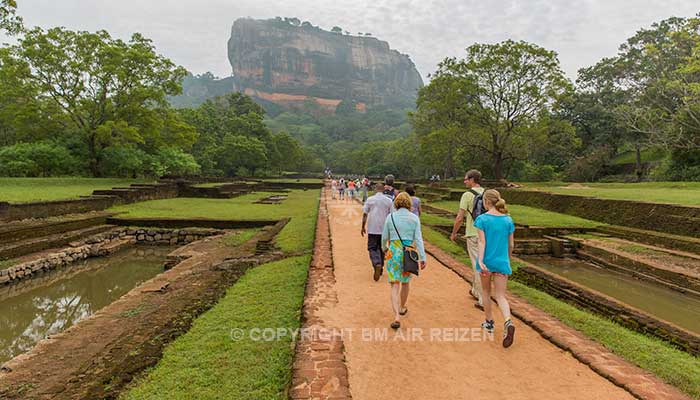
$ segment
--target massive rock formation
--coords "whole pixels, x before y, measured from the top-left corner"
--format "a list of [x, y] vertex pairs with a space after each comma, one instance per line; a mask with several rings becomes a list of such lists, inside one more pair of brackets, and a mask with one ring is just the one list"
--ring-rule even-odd
[[306, 23], [300, 26], [278, 19], [265, 20], [239, 19], [233, 23], [231, 38], [228, 43], [228, 55], [233, 71], [235, 88], [256, 98], [287, 106], [301, 104], [311, 99], [325, 109], [334, 110], [342, 100], [351, 101], [361, 110], [367, 106], [383, 104], [391, 106], [413, 105], [419, 88], [424, 84], [410, 57], [391, 49], [388, 43], [369, 36], [354, 36], [325, 31]]

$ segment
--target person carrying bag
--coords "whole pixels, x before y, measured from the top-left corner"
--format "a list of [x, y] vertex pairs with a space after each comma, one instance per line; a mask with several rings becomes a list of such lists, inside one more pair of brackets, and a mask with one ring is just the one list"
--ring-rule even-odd
[[[400, 325], [400, 317], [406, 314], [409, 310], [405, 307], [408, 297], [410, 280], [413, 274], [418, 275], [419, 270], [424, 269], [426, 257], [419, 218], [410, 211], [412, 206], [411, 197], [403, 191], [395, 199], [394, 206], [397, 211], [391, 214], [386, 218], [382, 235], [382, 246], [385, 252], [385, 258], [388, 280], [391, 285], [391, 301], [394, 314], [394, 320], [391, 324], [392, 329], [398, 329]], [[414, 238], [412, 240], [403, 240], [401, 236]]]

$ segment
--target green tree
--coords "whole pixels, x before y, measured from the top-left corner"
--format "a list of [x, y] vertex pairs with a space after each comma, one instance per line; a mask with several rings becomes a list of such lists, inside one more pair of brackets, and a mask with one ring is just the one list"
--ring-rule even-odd
[[489, 160], [492, 173], [498, 179], [504, 179], [507, 163], [526, 158], [530, 149], [543, 144], [547, 137], [545, 127], [539, 122], [548, 116], [560, 98], [571, 90], [571, 86], [562, 71], [555, 53], [530, 43], [509, 40], [496, 44], [476, 44], [467, 48], [467, 57], [463, 60], [448, 58], [440, 63], [435, 79], [425, 88], [419, 92], [418, 109], [413, 121], [418, 134], [440, 135], [434, 142], [442, 140], [446, 153], [446, 162], [453, 163], [454, 154], [450, 154], [451, 148], [458, 144], [467, 147], [467, 151], [483, 154]]
[[[103, 151], [108, 147], [132, 144], [145, 144], [154, 136], [158, 135], [167, 123], [162, 119], [173, 115], [164, 111], [168, 106], [165, 96], [179, 94], [180, 83], [187, 71], [156, 53], [151, 41], [135, 33], [128, 42], [112, 38], [105, 30], [94, 33], [69, 31], [63, 28], [55, 28], [45, 31], [40, 28], [35, 28], [26, 32], [15, 49], [20, 58], [25, 61], [32, 71], [30, 83], [36, 87], [40, 97], [50, 101], [67, 116], [67, 124], [65, 128], [79, 132], [87, 146], [90, 170], [95, 177], [102, 174]], [[170, 132], [170, 137], [187, 136], [193, 132], [183, 125], [169, 124], [169, 129], [186, 129], [189, 133], [181, 134]]]
[[[265, 110], [248, 96], [241, 93], [232, 93], [225, 96], [217, 97], [206, 101], [197, 109], [182, 109], [178, 111], [185, 122], [196, 127], [199, 136], [193, 147], [192, 152], [201, 167], [204, 174], [215, 175], [235, 173], [236, 167], [232, 169], [224, 166], [229, 165], [228, 161], [224, 162], [223, 157], [229, 157], [220, 151], [224, 143], [225, 138], [231, 136], [238, 136], [255, 138], [267, 148], [272, 146], [271, 141], [271, 133], [264, 122]], [[264, 158], [267, 159], [267, 152]]]
[[227, 176], [235, 176], [242, 167], [249, 171], [254, 175], [256, 170], [265, 166], [267, 162], [267, 150], [265, 145], [262, 141], [255, 137], [228, 134], [224, 137], [222, 145], [219, 151], [220, 168], [226, 172]]
[[15, 0], [0, 0], [0, 32], [4, 30], [9, 34], [16, 34], [22, 30], [22, 21], [21, 17], [17, 16], [16, 13], [17, 4]]
[[286, 132], [280, 132], [272, 136], [272, 148], [268, 150], [271, 167], [281, 174], [286, 169], [289, 171], [295, 171], [299, 169], [303, 161], [304, 152], [299, 142]]
[[[438, 69], [430, 84], [420, 89], [417, 101], [417, 111], [410, 114], [411, 121], [417, 134], [420, 145], [420, 151], [426, 163], [433, 166], [432, 174], [439, 173], [446, 178], [457, 176], [457, 154], [463, 146], [468, 144], [467, 133], [477, 128], [472, 120], [475, 113], [472, 109], [477, 101], [477, 91], [474, 81], [453, 69], [454, 64], [448, 59], [439, 65]], [[471, 151], [478, 152], [482, 151], [475, 148]]]

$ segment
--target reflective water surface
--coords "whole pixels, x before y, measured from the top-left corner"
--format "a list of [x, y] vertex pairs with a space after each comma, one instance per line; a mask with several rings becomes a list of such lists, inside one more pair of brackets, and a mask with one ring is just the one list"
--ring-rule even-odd
[[700, 333], [700, 299], [652, 283], [594, 266], [578, 259], [533, 256], [523, 257], [523, 259], [546, 270], [621, 301], [647, 313], [696, 333]]
[[163, 271], [163, 264], [165, 257], [174, 248], [166, 247], [130, 247], [106, 257], [88, 259], [70, 267], [44, 273], [13, 285], [0, 286], [0, 364], [30, 349], [40, 340], [49, 335], [58, 333], [87, 317], [109, 304], [136, 286]]

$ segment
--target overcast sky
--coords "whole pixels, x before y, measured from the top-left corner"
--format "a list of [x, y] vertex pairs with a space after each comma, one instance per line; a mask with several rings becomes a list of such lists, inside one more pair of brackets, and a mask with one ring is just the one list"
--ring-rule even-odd
[[227, 59], [226, 48], [232, 22], [238, 17], [268, 18], [279, 16], [295, 16], [326, 29], [337, 25], [350, 32], [370, 32], [379, 39], [388, 41], [391, 47], [411, 56], [424, 80], [434, 70], [438, 62], [447, 56], [462, 56], [466, 47], [475, 42], [496, 42], [507, 39], [526, 40], [557, 52], [563, 68], [572, 80], [579, 68], [593, 64], [602, 57], [615, 55], [618, 45], [640, 28], [671, 16], [691, 17], [700, 11], [700, 3], [696, 0], [503, 0], [484, 1], [468, 0], [431, 1], [427, 0], [285, 0], [199, 0], [195, 1], [153, 0], [19, 0], [19, 14], [24, 17], [26, 25], [47, 27], [62, 26], [77, 30], [105, 29], [115, 36], [127, 38], [134, 32], [140, 32], [153, 40], [159, 52], [196, 74], [210, 71], [221, 77], [231, 75], [231, 69]]

